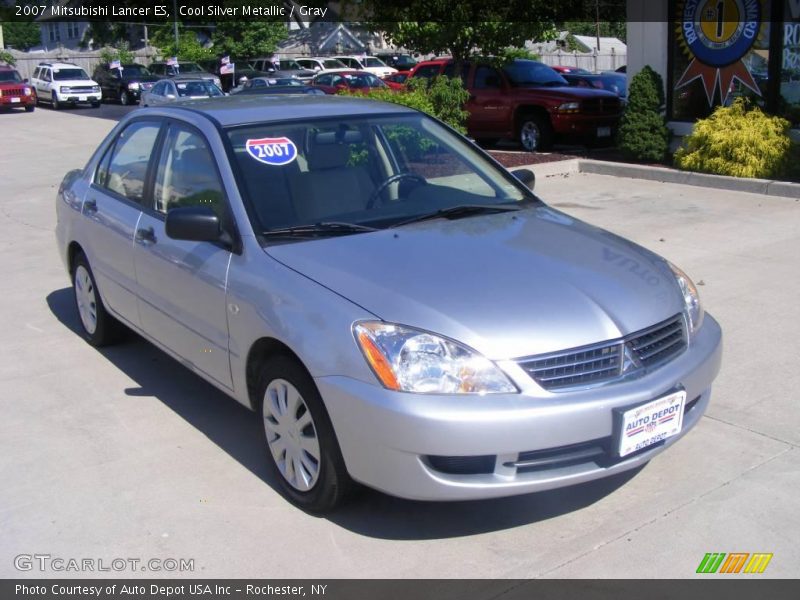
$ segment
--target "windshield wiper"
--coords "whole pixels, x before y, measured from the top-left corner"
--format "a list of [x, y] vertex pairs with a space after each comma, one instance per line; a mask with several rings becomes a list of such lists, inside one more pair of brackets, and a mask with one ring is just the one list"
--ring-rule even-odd
[[306, 236], [331, 235], [356, 233], [376, 231], [378, 229], [371, 227], [352, 223], [338, 222], [318, 222], [320, 223], [294, 226], [274, 229], [262, 232], [262, 235], [270, 237], [293, 236], [301, 237]]
[[507, 205], [460, 205], [438, 210], [432, 213], [423, 214], [391, 225], [392, 228], [404, 226], [404, 225], [442, 218], [454, 219], [464, 217], [481, 214], [490, 214], [516, 211], [520, 210], [520, 206]]

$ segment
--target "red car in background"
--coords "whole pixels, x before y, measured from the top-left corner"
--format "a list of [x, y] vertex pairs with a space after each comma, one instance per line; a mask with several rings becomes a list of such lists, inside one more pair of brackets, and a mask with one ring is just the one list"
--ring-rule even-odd
[[405, 85], [410, 75], [410, 71], [397, 71], [399, 72], [383, 77], [382, 79], [391, 89], [396, 90], [401, 90], [405, 89], [406, 85]]
[[0, 108], [4, 109], [9, 108], [23, 108], [28, 112], [33, 112], [35, 109], [36, 98], [32, 87], [24, 80], [16, 70], [8, 66], [0, 65]]
[[366, 71], [353, 70], [351, 71], [341, 71], [317, 74], [312, 80], [310, 85], [320, 89], [327, 94], [335, 94], [341, 91], [345, 91], [356, 94], [368, 92], [372, 89], [391, 89], [386, 83], [376, 76]]

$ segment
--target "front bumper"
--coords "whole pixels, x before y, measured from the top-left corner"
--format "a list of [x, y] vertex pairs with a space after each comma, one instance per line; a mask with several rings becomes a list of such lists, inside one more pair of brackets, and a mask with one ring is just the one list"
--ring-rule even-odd
[[35, 97], [31, 95], [32, 96], [0, 96], [0, 106], [7, 108], [31, 106], [35, 104]]
[[86, 94], [80, 93], [68, 93], [64, 94], [60, 93], [57, 94], [58, 101], [64, 103], [71, 103], [75, 104], [82, 103], [100, 103], [101, 99], [101, 95], [100, 91], [95, 93], [90, 93]]
[[[393, 392], [372, 384], [340, 376], [318, 377], [316, 382], [329, 413], [350, 475], [361, 483], [399, 497], [422, 500], [464, 500], [507, 496], [568, 486], [626, 471], [641, 465], [676, 442], [696, 424], [708, 406], [712, 383], [721, 365], [721, 331], [718, 323], [708, 314], [703, 325], [685, 352], [664, 366], [637, 379], [581, 390], [557, 393], [545, 392], [525, 375], [506, 369], [522, 390], [520, 394], [477, 396], [422, 395]], [[614, 458], [610, 447], [613, 430], [612, 409], [646, 402], [671, 392], [680, 385], [688, 392], [682, 433], [623, 459]], [[490, 457], [489, 472], [467, 473], [443, 467], [438, 458]], [[537, 468], [507, 466], [523, 460], [560, 453], [573, 460], [555, 461]], [[592, 444], [607, 448], [605, 456], [580, 457], [580, 449]]]
[[612, 137], [617, 130], [620, 118], [620, 115], [587, 115], [578, 113], [574, 114], [562, 114], [554, 113], [552, 117], [553, 128], [556, 134], [566, 136], [599, 137], [598, 133], [605, 129], [610, 130], [609, 135], [604, 137]]

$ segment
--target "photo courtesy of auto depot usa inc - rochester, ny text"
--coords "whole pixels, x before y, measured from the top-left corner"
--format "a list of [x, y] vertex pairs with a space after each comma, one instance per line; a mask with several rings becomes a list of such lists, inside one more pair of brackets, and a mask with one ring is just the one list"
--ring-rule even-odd
[[92, 585], [55, 583], [43, 585], [31, 585], [19, 583], [15, 585], [15, 597], [36, 596], [91, 597], [118, 596], [168, 598], [190, 596], [202, 596], [212, 598], [220, 598], [233, 595], [298, 597], [315, 596], [325, 596], [329, 584], [295, 585], [248, 584], [231, 585], [200, 583], [169, 585], [153, 583], [145, 584], [100, 584]]

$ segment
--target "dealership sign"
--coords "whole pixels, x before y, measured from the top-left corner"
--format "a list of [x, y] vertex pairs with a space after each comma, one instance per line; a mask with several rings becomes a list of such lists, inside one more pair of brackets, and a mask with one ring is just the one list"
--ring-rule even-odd
[[742, 59], [746, 56], [758, 39], [762, 24], [762, 0], [686, 0], [679, 10], [682, 45], [692, 60], [674, 88], [679, 89], [698, 79], [702, 82], [710, 107], [713, 103], [713, 98], [717, 88], [720, 92], [723, 105], [732, 90], [733, 81], [737, 80], [757, 94], [761, 95], [759, 88]]

